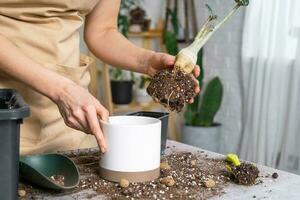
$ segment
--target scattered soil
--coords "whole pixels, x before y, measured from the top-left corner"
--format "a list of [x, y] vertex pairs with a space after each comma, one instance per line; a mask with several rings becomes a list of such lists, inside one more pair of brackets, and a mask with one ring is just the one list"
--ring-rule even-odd
[[[168, 163], [169, 167], [161, 169], [161, 177], [151, 182], [139, 183], [130, 183], [128, 187], [121, 187], [120, 184], [106, 181], [100, 178], [97, 173], [98, 168], [98, 160], [94, 161], [96, 165], [85, 166], [85, 169], [81, 168], [80, 169], [81, 174], [90, 176], [80, 181], [79, 190], [90, 188], [97, 192], [99, 194], [105, 194], [113, 199], [135, 198], [142, 199], [200, 199], [205, 199], [217, 195], [221, 195], [223, 192], [223, 188], [229, 180], [229, 178], [225, 176], [223, 171], [226, 163], [224, 160], [219, 160], [209, 159], [202, 155], [197, 155], [187, 152], [182, 152], [169, 155], [162, 158], [162, 163]], [[206, 188], [204, 184], [207, 179], [213, 179], [216, 183], [214, 187], [210, 188]], [[195, 165], [193, 166], [190, 164], [191, 160], [198, 160], [199, 165]]]
[[231, 182], [245, 185], [260, 184], [263, 182], [258, 179], [259, 170], [252, 164], [243, 162], [239, 167], [232, 167], [233, 173], [229, 174], [226, 170], [226, 161], [223, 159], [213, 159], [208, 157], [204, 151], [198, 151], [194, 153], [186, 152], [178, 152], [163, 156], [161, 160], [161, 174], [159, 178], [150, 182], [140, 183], [131, 183], [121, 186], [122, 183], [114, 183], [105, 180], [98, 176], [100, 152], [92, 149], [87, 151], [75, 151], [65, 154], [75, 162], [81, 175], [81, 179], [79, 185], [73, 190], [58, 193], [54, 191], [50, 191], [33, 187], [27, 183], [21, 183], [18, 187], [26, 192], [26, 197], [22, 198], [32, 199], [30, 197], [50, 195], [61, 196], [75, 194], [84, 190], [92, 190], [96, 193], [87, 193], [85, 198], [93, 198], [99, 195], [105, 195], [110, 199], [116, 200], [123, 199], [179, 199], [183, 200], [190, 199], [207, 199], [214, 196], [221, 196], [224, 192], [224, 188]]
[[119, 186], [123, 188], [127, 188], [130, 184], [130, 182], [126, 179], [121, 179], [119, 182]]
[[168, 69], [157, 72], [152, 79], [147, 89], [148, 94], [152, 97], [154, 101], [160, 103], [171, 111], [181, 112], [185, 104], [191, 100], [195, 95], [195, 84], [191, 74], [187, 74], [180, 71], [174, 73], [172, 69]]
[[259, 172], [258, 168], [254, 165], [250, 163], [246, 163], [244, 162], [239, 165], [240, 166], [234, 167], [232, 167], [232, 171], [231, 178], [235, 183], [242, 185], [252, 185], [256, 183], [256, 179], [258, 178]]
[[277, 179], [279, 175], [277, 175], [279, 174], [275, 172], [272, 174], [272, 178]]
[[[179, 199], [183, 200], [188, 199], [206, 199], [210, 197], [222, 195], [224, 193], [223, 188], [227, 185], [230, 180], [228, 176], [227, 177], [224, 170], [226, 164], [225, 160], [208, 158], [206, 154], [200, 152], [193, 154], [189, 152], [179, 152], [169, 155], [163, 156], [161, 162], [164, 163], [168, 163], [169, 167], [161, 169], [161, 177], [151, 182], [139, 183], [131, 183], [126, 187], [122, 188], [119, 183], [115, 183], [107, 181], [99, 177], [98, 172], [100, 155], [98, 151], [96, 152], [77, 153], [73, 153], [66, 155], [76, 163], [81, 175], [81, 178], [79, 186], [73, 190], [62, 193], [59, 195], [67, 195], [87, 189], [91, 189], [97, 193], [88, 195], [90, 199], [98, 195], [106, 195], [114, 200], [123, 199]], [[40, 194], [49, 194], [49, 191], [41, 190], [27, 184], [22, 187], [27, 191], [28, 197]], [[212, 180], [215, 184], [211, 187], [206, 187], [205, 184], [208, 180]], [[80, 162], [84, 160], [84, 164]]]
[[50, 177], [50, 180], [55, 183], [59, 185], [64, 186], [65, 184], [65, 177], [62, 175], [54, 175]]
[[21, 198], [26, 196], [26, 191], [21, 189], [19, 190], [18, 191], [18, 196], [21, 197]]

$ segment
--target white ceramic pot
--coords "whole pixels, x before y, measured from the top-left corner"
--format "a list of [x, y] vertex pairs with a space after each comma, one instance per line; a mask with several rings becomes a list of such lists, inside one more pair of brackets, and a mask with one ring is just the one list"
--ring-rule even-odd
[[215, 152], [220, 152], [221, 129], [221, 124], [215, 124], [214, 126], [208, 127], [203, 127], [191, 126], [183, 125], [182, 130], [181, 139], [182, 137], [182, 142], [187, 144], [201, 148], [207, 150]]
[[146, 90], [147, 89], [140, 89], [138, 88], [134, 90], [135, 98], [136, 102], [140, 104], [147, 104], [151, 102], [152, 100], [152, 99], [148, 94]]
[[108, 151], [102, 155], [100, 162], [100, 176], [105, 179], [117, 182], [121, 179], [124, 178], [132, 182], [142, 182], [154, 180], [160, 176], [160, 157], [161, 135], [161, 120], [149, 117], [133, 116], [114, 116], [109, 118], [109, 123], [101, 122], [101, 126], [108, 145]]

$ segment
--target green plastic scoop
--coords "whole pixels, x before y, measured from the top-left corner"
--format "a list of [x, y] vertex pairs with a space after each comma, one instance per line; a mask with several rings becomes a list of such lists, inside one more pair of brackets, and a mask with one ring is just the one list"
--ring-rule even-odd
[[[45, 155], [22, 156], [20, 158], [19, 165], [20, 177], [38, 186], [50, 189], [59, 190], [64, 190], [71, 189], [75, 187], [79, 184], [80, 175], [76, 166], [68, 157], [58, 154], [43, 154]], [[60, 177], [60, 179], [56, 179], [55, 177]]]

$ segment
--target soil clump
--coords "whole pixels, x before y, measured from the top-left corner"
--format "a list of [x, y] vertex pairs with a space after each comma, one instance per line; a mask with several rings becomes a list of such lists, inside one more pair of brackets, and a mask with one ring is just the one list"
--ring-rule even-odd
[[184, 73], [180, 71], [175, 72], [171, 69], [166, 69], [160, 71], [154, 75], [147, 89], [148, 94], [152, 97], [154, 101], [160, 103], [171, 111], [181, 112], [185, 104], [187, 103], [196, 95], [195, 90], [196, 85], [195, 84], [191, 74]]

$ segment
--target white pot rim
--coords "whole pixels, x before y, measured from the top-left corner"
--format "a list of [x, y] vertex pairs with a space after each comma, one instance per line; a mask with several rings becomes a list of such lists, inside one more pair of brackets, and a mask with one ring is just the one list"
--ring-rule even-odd
[[[128, 116], [121, 115], [119, 116], [111, 116], [110, 115], [108, 123], [102, 120], [100, 120], [102, 125], [108, 126], [112, 126], [125, 127], [123, 128], [130, 127], [139, 127], [143, 126], [143, 127], [160, 123], [162, 122], [158, 119], [151, 117], [140, 116], [136, 116], [132, 115], [133, 116], [128, 115]], [[118, 123], [122, 120], [126, 120], [131, 123], [127, 124], [123, 123]], [[109, 122], [110, 120], [111, 122], [111, 123]], [[114, 122], [115, 121], [117, 122]], [[133, 122], [135, 123], [132, 123]]]

